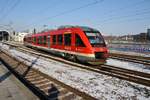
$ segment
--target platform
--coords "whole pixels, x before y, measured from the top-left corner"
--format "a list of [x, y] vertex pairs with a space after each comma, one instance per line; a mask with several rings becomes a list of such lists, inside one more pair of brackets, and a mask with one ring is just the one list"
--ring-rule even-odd
[[9, 71], [1, 62], [0, 60], [0, 100], [39, 100], [37, 96], [36, 96], [23, 84]]

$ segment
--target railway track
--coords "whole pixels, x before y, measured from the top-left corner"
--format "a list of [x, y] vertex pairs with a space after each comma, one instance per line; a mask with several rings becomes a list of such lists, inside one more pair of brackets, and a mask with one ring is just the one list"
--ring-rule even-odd
[[[149, 67], [150, 63], [150, 57], [146, 57], [131, 55], [121, 54], [113, 53], [109, 53], [110, 56], [109, 57], [113, 59], [116, 59], [125, 61], [137, 63], [145, 65], [148, 65]], [[33, 49], [28, 48], [21, 45], [22, 44], [16, 44], [18, 45], [14, 44], [6, 43], [7, 44], [15, 47], [19, 47], [20, 45], [20, 47], [26, 49], [34, 51], [33, 50]]]
[[17, 48], [22, 51], [27, 52], [35, 56], [41, 56], [45, 58], [51, 59], [57, 61], [62, 62], [66, 64], [68, 64], [74, 67], [77, 67], [88, 70], [102, 74], [103, 74], [115, 77], [129, 81], [144, 85], [149, 86], [150, 86], [150, 74], [137, 71], [126, 69], [118, 67], [108, 65], [94, 66], [79, 64], [74, 62], [68, 61], [58, 57], [53, 57], [53, 56], [41, 53], [37, 52], [39, 51], [34, 52], [36, 51], [32, 49], [28, 50], [30, 49], [26, 50], [25, 48]]
[[145, 65], [150, 65], [150, 57], [144, 57], [138, 56], [128, 55], [122, 54], [110, 53], [110, 58], [121, 60], [127, 61], [131, 62], [138, 63]]
[[41, 99], [48, 100], [58, 100], [56, 99], [63, 100], [95, 100], [97, 99], [87, 94], [69, 86], [41, 72], [33, 68], [32, 69], [32, 65], [30, 66], [27, 65], [23, 62], [19, 61], [8, 53], [9, 52], [4, 51], [0, 51], [0, 59], [8, 68], [13, 73], [27, 86]]
[[[150, 57], [146, 57], [131, 55], [120, 54], [114, 53], [109, 53], [110, 56], [109, 57], [113, 59], [116, 59], [130, 62], [139, 63], [145, 65], [150, 65]], [[28, 48], [27, 47], [20, 45], [22, 44], [17, 44], [16, 46], [16, 44], [4, 43], [15, 47], [20, 47], [26, 49], [34, 51], [32, 50], [34, 49]]]

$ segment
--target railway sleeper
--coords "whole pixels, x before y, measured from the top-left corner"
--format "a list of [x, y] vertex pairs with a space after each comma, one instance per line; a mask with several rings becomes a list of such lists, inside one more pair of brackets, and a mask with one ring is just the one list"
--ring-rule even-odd
[[35, 84], [35, 86], [39, 88], [43, 88], [51, 86], [52, 82], [46, 82], [48, 83], [39, 84]]
[[[37, 87], [36, 84], [32, 84], [32, 82], [35, 82], [36, 80], [36, 82], [40, 80], [45, 79], [44, 77], [40, 75], [39, 77], [31, 78], [32, 77], [28, 78], [26, 77], [29, 73], [35, 73], [33, 72], [35, 71], [31, 72], [32, 70], [33, 69], [29, 70], [25, 77], [23, 76], [22, 79], [24, 77], [24, 81], [25, 79], [32, 87], [36, 87], [33, 89], [37, 89], [37, 91], [41, 92], [39, 93], [44, 93], [46, 92], [42, 92], [41, 89], [44, 88], [48, 87], [52, 84], [49, 83], [43, 84], [42, 85]], [[51, 97], [52, 98], [56, 100], [58, 98], [59, 99], [60, 98], [62, 100], [70, 100], [70, 99], [74, 97], [72, 96], [74, 96], [78, 98], [80, 97], [75, 94], [69, 91], [71, 90], [68, 90], [68, 92], [64, 95], [59, 95], [58, 97], [54, 97], [54, 96], [55, 93], [51, 93], [53, 94], [53, 97], [52, 95], [48, 95], [48, 99], [49, 97], [50, 99], [51, 100], [52, 100]], [[62, 98], [66, 98], [70, 96], [71, 94], [71, 98], [69, 99], [64, 99]], [[23, 69], [25, 68], [25, 69], [29, 67], [24, 66]], [[13, 59], [12, 63], [16, 61], [16, 60]], [[22, 69], [22, 68], [18, 70], [15, 70], [19, 73], [18, 71]], [[56, 88], [60, 87], [58, 86], [60, 85], [57, 86], [56, 84]], [[11, 69], [15, 71], [13, 68]], [[31, 74], [28, 76], [33, 75]], [[8, 57], [11, 58], [11, 56]], [[7, 62], [7, 60], [4, 61]], [[10, 66], [12, 65], [10, 64], [9, 64]], [[58, 90], [60, 90], [59, 88]], [[93, 98], [92, 96], [91, 98]]]
[[28, 75], [27, 73], [26, 77], [38, 74], [34, 72], [28, 72]]
[[27, 80], [31, 82], [34, 81], [41, 80], [45, 78], [41, 76], [37, 77], [28, 79], [26, 77]]
[[31, 75], [26, 75], [25, 78], [30, 79], [31, 78], [35, 78], [41, 75], [35, 74]]
[[27, 75], [30, 75], [37, 74], [35, 71], [31, 70], [30, 70]]
[[19, 68], [14, 71], [18, 72], [21, 76], [24, 72], [22, 69]]
[[42, 80], [32, 81], [32, 84], [39, 84], [44, 82], [48, 82], [50, 80], [44, 79]]

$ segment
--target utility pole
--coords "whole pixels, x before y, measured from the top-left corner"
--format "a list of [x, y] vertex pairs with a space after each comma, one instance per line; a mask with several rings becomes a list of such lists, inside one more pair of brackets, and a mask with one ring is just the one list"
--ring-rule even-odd
[[36, 29], [34, 27], [33, 34], [36, 34]]

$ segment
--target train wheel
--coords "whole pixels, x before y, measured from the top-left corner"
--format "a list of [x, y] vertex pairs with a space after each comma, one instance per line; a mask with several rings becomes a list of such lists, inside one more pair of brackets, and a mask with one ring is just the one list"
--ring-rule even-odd
[[77, 57], [74, 55], [66, 53], [62, 54], [64, 55], [64, 58], [75, 62], [77, 61]]
[[61, 53], [61, 55], [64, 59], [65, 57], [65, 53]]
[[63, 53], [63, 57], [66, 59], [68, 59], [69, 55], [67, 53]]
[[71, 55], [71, 60], [75, 62], [77, 62], [77, 57], [75, 55]]

